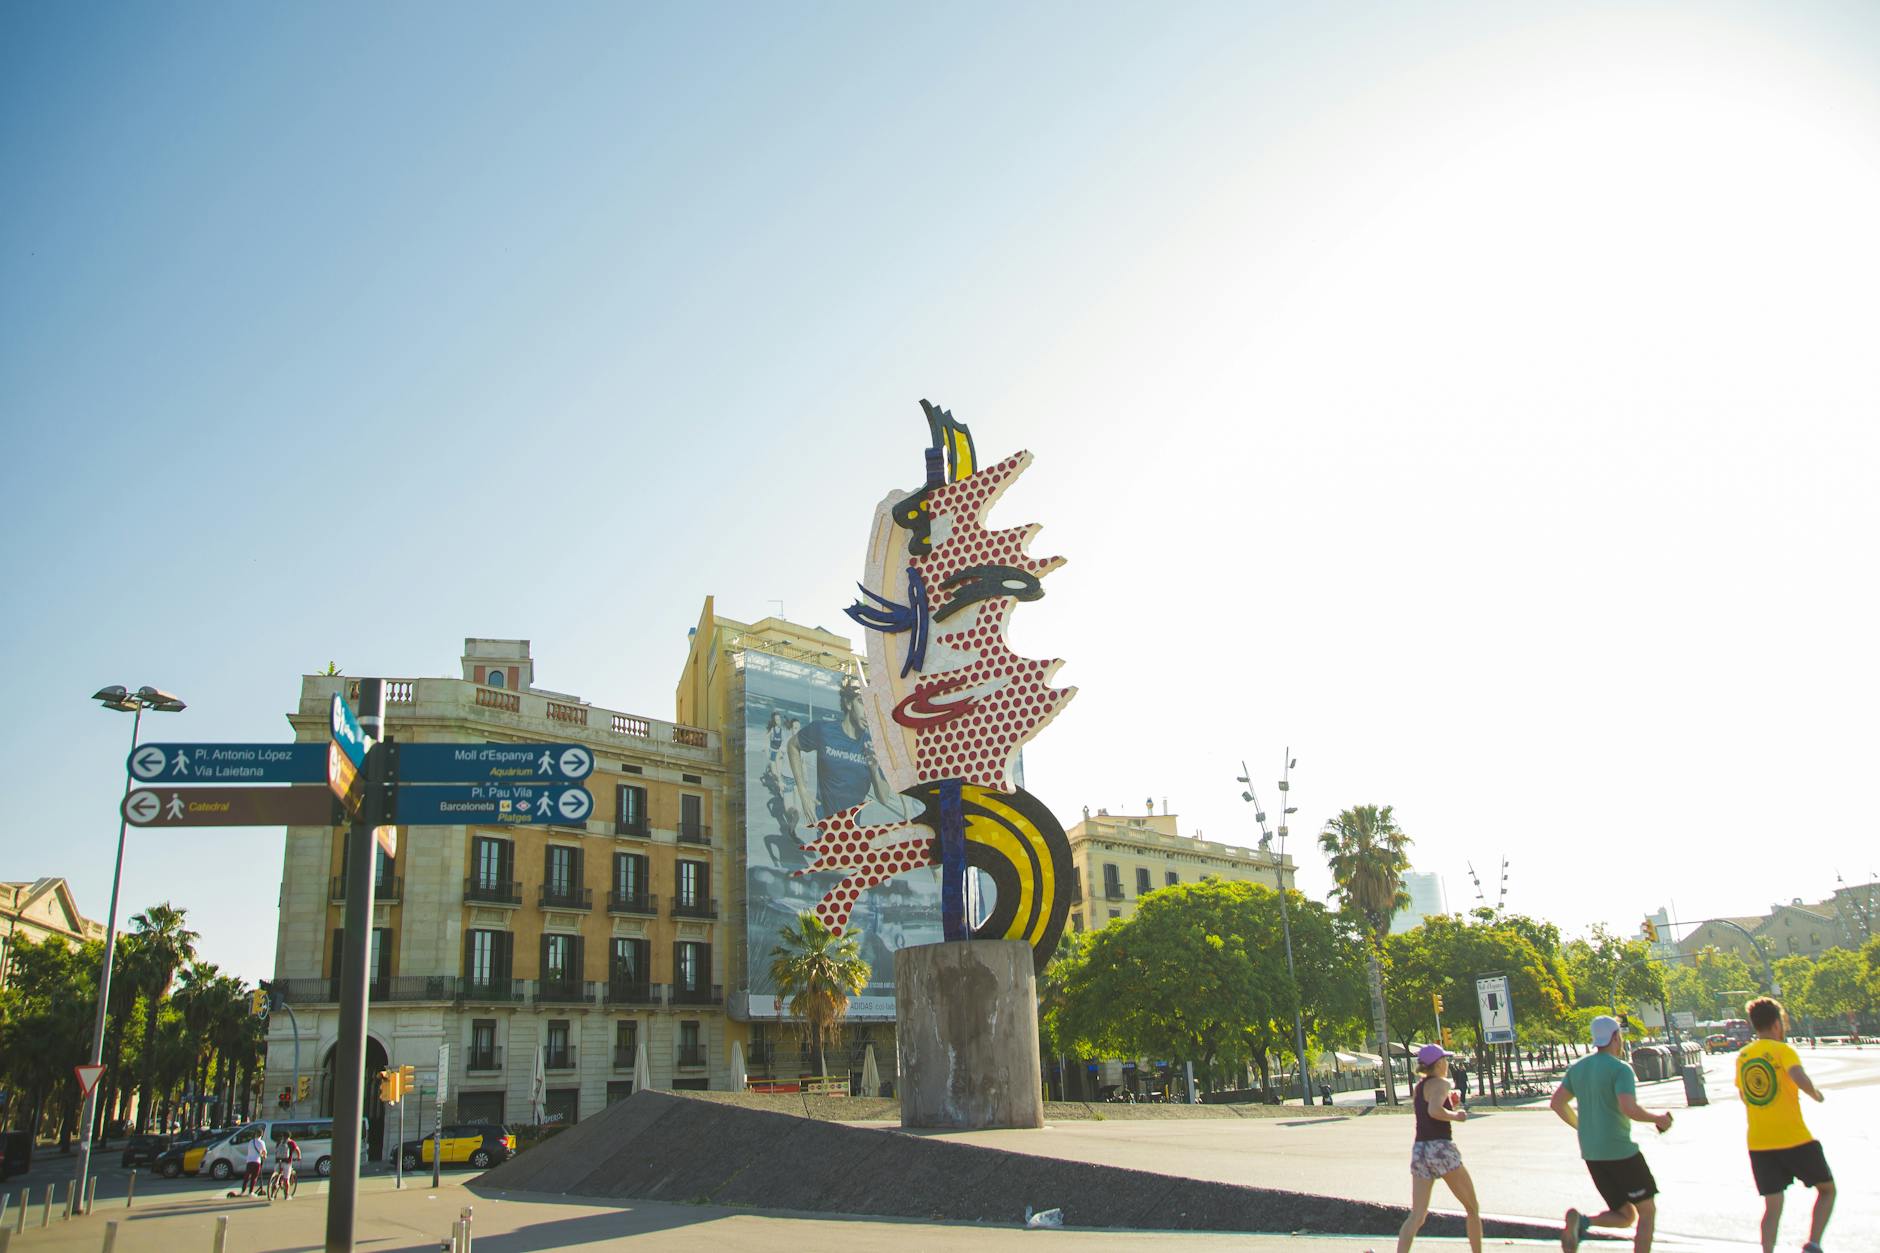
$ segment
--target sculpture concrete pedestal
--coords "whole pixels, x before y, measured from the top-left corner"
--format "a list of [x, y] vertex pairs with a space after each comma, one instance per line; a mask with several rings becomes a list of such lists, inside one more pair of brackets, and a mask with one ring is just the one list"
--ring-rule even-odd
[[917, 946], [896, 951], [894, 971], [900, 1055], [900, 1091], [903, 1127], [960, 1129], [1039, 1128], [1044, 1124], [1033, 951], [1029, 944], [1015, 940], [975, 940]]

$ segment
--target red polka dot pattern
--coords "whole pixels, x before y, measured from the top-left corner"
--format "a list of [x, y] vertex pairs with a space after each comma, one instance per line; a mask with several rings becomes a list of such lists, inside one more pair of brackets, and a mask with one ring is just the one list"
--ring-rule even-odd
[[914, 823], [857, 824], [860, 804], [814, 823], [822, 834], [804, 847], [812, 863], [794, 876], [838, 869], [849, 873], [820, 900], [814, 912], [835, 935], [842, 935], [860, 892], [908, 871], [937, 864], [932, 829]]

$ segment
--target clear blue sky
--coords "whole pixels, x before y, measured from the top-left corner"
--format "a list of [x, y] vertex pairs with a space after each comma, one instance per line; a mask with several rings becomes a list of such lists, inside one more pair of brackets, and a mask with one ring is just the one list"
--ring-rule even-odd
[[[102, 916], [129, 725], [85, 699], [103, 683], [160, 684], [192, 704], [156, 729], [167, 739], [284, 739], [300, 675], [335, 660], [351, 674], [452, 674], [464, 635], [531, 637], [541, 683], [608, 706], [668, 717], [686, 630], [709, 592], [726, 612], [842, 627], [873, 501], [918, 477], [922, 395], [951, 406], [990, 455], [1029, 446], [1039, 460], [1001, 509], [1047, 525], [1034, 550], [1071, 558], [1014, 626], [1021, 651], [1063, 657], [1082, 694], [1027, 755], [1029, 784], [1069, 821], [1084, 804], [1134, 810], [1152, 793], [1212, 838], [1248, 839], [1237, 762], [1274, 775], [1285, 744], [1299, 753], [1300, 833], [1346, 804], [1389, 801], [1459, 902], [1466, 864], [1511, 857], [1511, 904], [1576, 926], [1676, 903], [1681, 916], [1753, 910], [1873, 869], [1875, 727], [1873, 350], [1880, 271], [1880, 30], [1868, 5], [1406, 6], [394, 6], [10, 5], [0, 10], [0, 413], [5, 425], [5, 760], [14, 763], [0, 877], [64, 874]], [[253, 978], [272, 966], [280, 833], [132, 834], [125, 908], [167, 898], [190, 909], [210, 958]]]

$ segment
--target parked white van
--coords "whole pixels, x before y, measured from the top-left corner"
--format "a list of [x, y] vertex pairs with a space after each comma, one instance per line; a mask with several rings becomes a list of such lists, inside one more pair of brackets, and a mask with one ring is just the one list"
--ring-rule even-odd
[[[246, 1145], [260, 1132], [270, 1153], [263, 1170], [271, 1170], [280, 1141], [290, 1133], [301, 1149], [301, 1170], [325, 1178], [332, 1171], [332, 1118], [286, 1118], [249, 1123], [208, 1147], [200, 1164], [192, 1173], [205, 1170], [212, 1178], [223, 1179], [240, 1176], [245, 1169]], [[362, 1120], [361, 1133], [361, 1160], [364, 1161], [366, 1128]]]

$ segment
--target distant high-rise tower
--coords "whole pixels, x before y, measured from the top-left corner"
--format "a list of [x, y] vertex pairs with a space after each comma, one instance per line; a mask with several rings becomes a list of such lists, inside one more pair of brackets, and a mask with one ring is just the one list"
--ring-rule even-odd
[[1443, 881], [1439, 874], [1410, 871], [1403, 874], [1403, 884], [1410, 897], [1410, 905], [1396, 912], [1392, 919], [1391, 934], [1400, 934], [1420, 925], [1426, 917], [1449, 913]]

